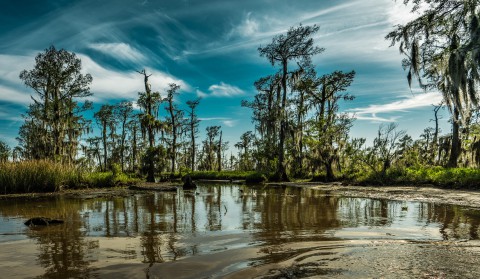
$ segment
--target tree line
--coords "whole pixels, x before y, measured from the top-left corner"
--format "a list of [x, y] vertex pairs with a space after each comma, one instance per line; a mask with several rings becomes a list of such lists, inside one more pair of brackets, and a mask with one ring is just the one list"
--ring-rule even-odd
[[[186, 101], [187, 109], [180, 109], [174, 98], [179, 94], [180, 86], [174, 83], [169, 84], [165, 94], [152, 90], [149, 80], [150, 75], [144, 70], [138, 72], [143, 79], [145, 91], [138, 93], [138, 110], [134, 108], [132, 101], [121, 101], [115, 104], [102, 104], [98, 110], [94, 112], [92, 119], [87, 119], [84, 112], [93, 109], [93, 103], [85, 99], [92, 95], [89, 87], [92, 81], [91, 75], [81, 73], [81, 61], [75, 54], [62, 49], [58, 50], [53, 45], [37, 56], [35, 67], [30, 70], [25, 70], [20, 73], [20, 79], [37, 94], [31, 97], [33, 101], [24, 116], [25, 121], [19, 130], [18, 140], [19, 144], [11, 153], [7, 144], [2, 142], [2, 160], [6, 160], [10, 152], [14, 160], [34, 160], [47, 159], [67, 164], [74, 164], [102, 171], [110, 169], [113, 163], [120, 165], [122, 171], [146, 173], [148, 181], [154, 181], [155, 173], [168, 171], [173, 173], [182, 168], [193, 170], [222, 170], [222, 152], [228, 143], [222, 141], [222, 133], [220, 125], [207, 127], [207, 137], [199, 151], [196, 142], [199, 132], [199, 120], [196, 109], [200, 103], [199, 99]], [[98, 135], [90, 136], [95, 126], [100, 130]]]

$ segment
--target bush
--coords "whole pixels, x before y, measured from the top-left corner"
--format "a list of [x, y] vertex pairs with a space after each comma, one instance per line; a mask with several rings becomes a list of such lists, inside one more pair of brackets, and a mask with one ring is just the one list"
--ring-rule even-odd
[[420, 185], [431, 184], [439, 187], [461, 189], [480, 189], [480, 169], [464, 168], [446, 168], [438, 166], [432, 167], [410, 167], [406, 168], [396, 167], [389, 168], [384, 176], [377, 173], [371, 172], [366, 176], [357, 178], [356, 182], [362, 185]]

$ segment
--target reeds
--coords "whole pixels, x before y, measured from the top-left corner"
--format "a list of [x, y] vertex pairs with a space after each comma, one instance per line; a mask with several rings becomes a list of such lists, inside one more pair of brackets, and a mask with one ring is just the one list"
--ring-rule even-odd
[[36, 192], [52, 192], [60, 190], [63, 187], [76, 187], [81, 184], [82, 174], [73, 166], [64, 165], [50, 161], [44, 160], [36, 160], [34, 161], [8, 162], [0, 163], [0, 192], [3, 194]]

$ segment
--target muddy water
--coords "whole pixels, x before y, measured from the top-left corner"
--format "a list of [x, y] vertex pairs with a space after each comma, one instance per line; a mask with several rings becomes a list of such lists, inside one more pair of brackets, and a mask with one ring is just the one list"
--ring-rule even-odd
[[[214, 186], [202, 185], [194, 192], [134, 192], [122, 197], [99, 197], [91, 196], [0, 200], [0, 278], [271, 278], [334, 277], [339, 278], [398, 277], [435, 278], [480, 278], [480, 272], [480, 210], [462, 207], [415, 202], [404, 202], [335, 196], [317, 190], [296, 188], [249, 188], [242, 186]], [[25, 227], [22, 222], [35, 216], [65, 219], [65, 224], [44, 227]]]

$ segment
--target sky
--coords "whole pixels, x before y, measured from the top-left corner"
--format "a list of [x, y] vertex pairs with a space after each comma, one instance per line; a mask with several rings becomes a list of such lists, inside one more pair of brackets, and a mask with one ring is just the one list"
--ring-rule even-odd
[[[317, 24], [321, 28], [314, 38], [316, 45], [326, 48], [324, 52], [314, 57], [313, 61], [319, 74], [327, 74], [335, 70], [356, 71], [356, 76], [348, 92], [356, 97], [354, 101], [342, 104], [341, 110], [355, 115], [357, 119], [351, 131], [351, 137], [365, 137], [370, 144], [380, 125], [394, 122], [414, 138], [418, 138], [425, 128], [433, 126], [433, 105], [441, 102], [441, 95], [437, 92], [425, 92], [414, 87], [410, 90], [401, 62], [402, 58], [396, 46], [392, 47], [384, 38], [398, 24], [406, 23], [416, 17], [398, 0], [255, 0], [231, 1], [223, 0], [18, 0], [3, 2], [0, 11], [0, 138], [13, 148], [17, 143], [15, 138], [23, 121], [22, 116], [32, 102], [33, 90], [25, 86], [19, 78], [20, 71], [34, 68], [35, 56], [52, 45], [75, 53], [82, 60], [83, 72], [92, 74], [91, 99], [97, 107], [106, 103], [114, 104], [122, 100], [137, 101], [139, 91], [144, 90], [142, 76], [135, 72], [144, 69], [151, 74], [150, 81], [153, 90], [165, 95], [165, 90], [172, 81], [182, 87], [176, 101], [181, 107], [186, 108], [185, 102], [201, 97], [198, 113], [203, 132], [207, 126], [221, 125], [224, 137], [233, 146], [244, 132], [254, 129], [251, 119], [252, 111], [240, 105], [242, 100], [251, 100], [256, 93], [253, 84], [257, 79], [276, 72], [278, 68], [271, 65], [266, 58], [259, 56], [258, 48], [271, 42], [274, 36], [285, 33], [292, 26]], [[448, 112], [444, 110], [441, 125], [443, 133], [449, 133]]]

